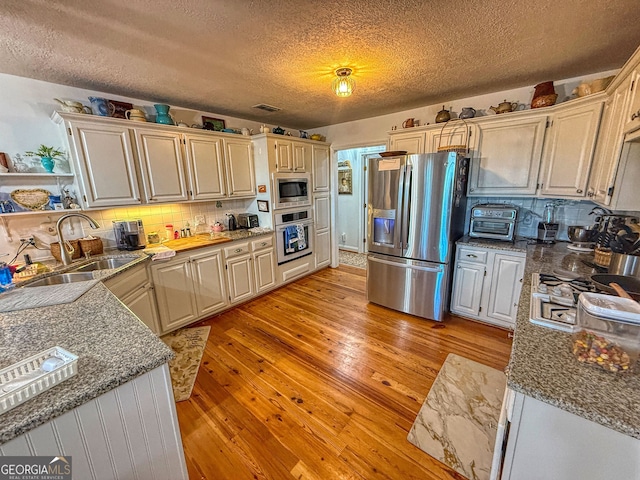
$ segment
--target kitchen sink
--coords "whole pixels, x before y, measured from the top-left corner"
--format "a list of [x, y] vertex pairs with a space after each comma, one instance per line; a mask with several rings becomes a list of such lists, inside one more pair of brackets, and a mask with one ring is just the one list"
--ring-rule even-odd
[[98, 270], [113, 269], [121, 267], [135, 260], [131, 258], [110, 258], [93, 262], [80, 267], [75, 270], [77, 272], [89, 272]]
[[73, 272], [71, 273], [67, 273], [59, 274], [43, 278], [34, 282], [25, 285], [25, 288], [31, 287], [46, 286], [57, 285], [93, 280], [93, 276], [91, 272]]

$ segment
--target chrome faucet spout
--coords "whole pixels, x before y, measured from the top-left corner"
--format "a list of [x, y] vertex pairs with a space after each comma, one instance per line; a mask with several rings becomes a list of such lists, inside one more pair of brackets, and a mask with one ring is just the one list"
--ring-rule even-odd
[[92, 229], [96, 229], [100, 228], [99, 223], [95, 220], [87, 215], [82, 213], [73, 213], [69, 213], [64, 215], [59, 218], [56, 224], [56, 231], [59, 239], [60, 247], [60, 254], [63, 265], [67, 265], [71, 264], [74, 251], [74, 247], [69, 244], [69, 250], [64, 243], [69, 243], [63, 238], [62, 225], [66, 219], [74, 217], [79, 217], [84, 219], [88, 222]]

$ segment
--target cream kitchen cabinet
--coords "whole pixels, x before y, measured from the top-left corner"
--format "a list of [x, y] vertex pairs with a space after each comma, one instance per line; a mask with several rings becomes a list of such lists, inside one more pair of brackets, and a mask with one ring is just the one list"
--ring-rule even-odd
[[242, 138], [224, 138], [223, 142], [225, 151], [226, 175], [229, 197], [237, 198], [244, 197], [254, 197], [256, 194], [256, 188], [254, 164], [254, 160], [251, 140]]
[[510, 329], [514, 328], [524, 272], [525, 260], [525, 253], [516, 251], [489, 249], [465, 245], [459, 245], [457, 250], [451, 299], [451, 312], [457, 314]]
[[312, 146], [305, 143], [295, 142], [293, 144], [293, 172], [306, 172], [311, 169], [312, 163]]
[[540, 194], [544, 196], [559, 197], [586, 197], [588, 178], [594, 155], [596, 141], [604, 99], [602, 93], [588, 98], [574, 101], [570, 104], [558, 106], [549, 119], [549, 128], [546, 134], [543, 157], [543, 173], [541, 177]]
[[275, 287], [276, 285], [275, 262], [275, 252], [273, 244], [273, 236], [269, 237], [261, 238], [253, 241], [251, 245], [253, 267], [255, 276], [255, 293], [260, 294]]
[[426, 134], [424, 131], [413, 131], [411, 132], [394, 134], [390, 137], [389, 146], [389, 151], [405, 151], [409, 154], [417, 154], [425, 152]]
[[430, 127], [426, 132], [425, 146], [424, 153], [437, 153], [441, 147], [463, 146], [464, 145], [468, 146], [469, 152], [469, 158], [473, 158], [477, 145], [477, 125], [469, 122], [457, 121], [451, 121], [441, 125]]
[[225, 257], [225, 266], [229, 291], [229, 301], [232, 305], [253, 298], [255, 292], [254, 271], [252, 267], [249, 243], [246, 242], [228, 247], [224, 249]]
[[330, 155], [329, 147], [325, 145], [312, 145], [312, 170], [313, 192], [330, 192], [330, 178], [331, 174]]
[[188, 134], [185, 139], [185, 150], [189, 181], [189, 187], [191, 198], [195, 200], [207, 200], [218, 199], [227, 197], [227, 192], [225, 180], [224, 155], [223, 139], [204, 135], [196, 135]]
[[330, 197], [326, 196], [314, 196], [314, 215], [315, 243], [314, 247], [315, 251], [315, 269], [326, 267], [331, 263], [331, 248]]
[[[640, 93], [638, 93], [640, 89], [640, 65], [638, 65], [627, 78], [630, 83], [629, 92], [629, 96], [623, 116], [623, 132], [628, 133], [640, 128]], [[636, 62], [640, 62], [640, 50], [634, 57]]]
[[156, 334], [160, 334], [161, 332], [153, 287], [150, 282], [145, 264], [134, 267], [105, 281], [105, 286], [147, 326]]
[[223, 269], [222, 252], [220, 248], [213, 248], [191, 255], [179, 254], [172, 260], [155, 263], [150, 267], [156, 295], [162, 334], [193, 322], [201, 318], [226, 308], [228, 304]]
[[312, 146], [307, 143], [293, 140], [282, 140], [278, 139], [271, 142], [276, 153], [276, 159], [275, 166], [277, 172], [296, 172], [300, 173], [309, 171], [312, 167]]
[[476, 150], [471, 160], [468, 190], [468, 196], [504, 196], [535, 195], [538, 175], [544, 140], [547, 117], [543, 114], [534, 114], [521, 112], [489, 117], [479, 119], [477, 125], [477, 133], [474, 146]]
[[134, 156], [134, 147], [128, 126], [113, 124], [97, 124], [91, 121], [82, 121], [87, 115], [62, 115], [54, 113], [53, 120], [63, 127], [70, 149], [73, 165], [81, 195], [81, 203], [84, 208], [100, 208], [124, 205], [135, 205], [141, 203]]
[[178, 202], [187, 201], [189, 197], [186, 185], [185, 171], [182, 152], [182, 134], [178, 132], [160, 130], [153, 128], [135, 128], [134, 130], [141, 173], [145, 200], [150, 203], [165, 202]]

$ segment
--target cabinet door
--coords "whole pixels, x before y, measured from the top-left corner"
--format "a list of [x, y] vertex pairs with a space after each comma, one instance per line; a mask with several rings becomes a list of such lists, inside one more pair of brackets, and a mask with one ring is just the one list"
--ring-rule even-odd
[[314, 197], [314, 220], [315, 224], [314, 227], [316, 231], [321, 230], [330, 229], [330, 200], [328, 196], [324, 196], [320, 197]]
[[623, 132], [627, 133], [640, 128], [640, 67], [639, 65], [629, 77], [628, 91], [629, 93], [628, 101], [623, 116]]
[[273, 287], [276, 283], [275, 270], [275, 253], [273, 248], [272, 248], [255, 253], [253, 257], [253, 263], [255, 274], [255, 280], [256, 294], [258, 294]]
[[587, 195], [591, 200], [606, 206], [611, 204], [611, 189], [614, 185], [618, 165], [620, 158], [624, 136], [623, 131], [624, 118], [623, 113], [630, 90], [631, 79], [627, 78], [608, 98], [605, 103], [602, 116], [602, 124], [599, 130], [595, 155], [589, 181], [589, 186]]
[[250, 141], [242, 140], [232, 140], [224, 139], [227, 173], [227, 178], [228, 192], [229, 196], [237, 197], [246, 196], [256, 196], [256, 190], [254, 164], [252, 146]]
[[200, 136], [187, 135], [185, 139], [187, 162], [190, 184], [190, 194], [192, 199], [197, 200], [216, 199], [226, 197], [225, 181], [224, 176], [224, 152], [222, 139]]
[[419, 133], [397, 134], [390, 137], [390, 151], [407, 151], [407, 154], [414, 154], [425, 153], [425, 132], [417, 132]]
[[276, 168], [278, 172], [293, 172], [293, 160], [292, 143], [289, 141], [281, 141], [279, 140], [275, 142], [276, 160]]
[[313, 178], [312, 177], [313, 185], [313, 192], [329, 192], [330, 188], [330, 154], [328, 146], [319, 146], [313, 145], [312, 148]]
[[293, 172], [305, 172], [311, 168], [312, 161], [311, 146], [307, 144], [297, 143], [293, 143]]
[[147, 284], [141, 288], [133, 292], [129, 295], [121, 300], [148, 328], [158, 335], [161, 333], [155, 298], [153, 290], [151, 286]]
[[499, 321], [504, 326], [515, 325], [516, 317], [524, 272], [525, 258], [506, 254], [496, 253], [494, 257], [487, 311], [486, 316]]
[[164, 264], [154, 265], [151, 268], [152, 275], [159, 313], [161, 328], [163, 333], [194, 321], [199, 317], [193, 289], [193, 282], [189, 260], [185, 259]]
[[471, 164], [468, 192], [469, 196], [489, 196], [534, 195], [536, 190], [546, 123], [546, 115], [514, 119], [492, 119], [478, 123], [477, 145]]
[[224, 269], [222, 257], [222, 250], [212, 252], [200, 255], [195, 255], [190, 257], [194, 286], [195, 299], [197, 308], [198, 315], [202, 316], [214, 313], [224, 308], [228, 305], [228, 298], [226, 292], [224, 277], [223, 273]]
[[457, 262], [454, 274], [451, 308], [451, 312], [476, 317], [479, 315], [482, 290], [486, 267], [482, 265], [463, 262]]
[[439, 147], [467, 145], [471, 154], [476, 148], [477, 129], [476, 125], [462, 122], [453, 122], [444, 127], [430, 130], [426, 132], [426, 136], [425, 153], [433, 153], [437, 152]]
[[245, 255], [227, 260], [226, 265], [229, 290], [229, 299], [231, 303], [236, 303], [251, 298], [254, 294], [254, 276], [251, 261], [251, 256]]
[[181, 146], [181, 135], [178, 133], [140, 129], [136, 128], [135, 132], [138, 152], [138, 156], [141, 167], [146, 199], [149, 203], [164, 202], [175, 202], [188, 200]]
[[551, 118], [551, 126], [546, 138], [543, 157], [544, 171], [541, 194], [549, 196], [578, 197], [586, 197], [587, 182], [594, 154], [596, 137], [599, 125], [603, 102], [599, 102], [595, 104], [586, 105], [575, 108], [568, 108], [564, 111], [555, 113]]
[[331, 260], [331, 243], [330, 230], [325, 230], [323, 231], [316, 231], [315, 237], [316, 241], [314, 246], [315, 250], [315, 256], [316, 268], [324, 267], [329, 265]]
[[133, 148], [129, 129], [123, 126], [95, 125], [89, 122], [73, 122], [68, 124], [77, 163], [80, 183], [83, 193], [83, 202], [85, 207], [90, 208], [141, 204], [134, 161]]

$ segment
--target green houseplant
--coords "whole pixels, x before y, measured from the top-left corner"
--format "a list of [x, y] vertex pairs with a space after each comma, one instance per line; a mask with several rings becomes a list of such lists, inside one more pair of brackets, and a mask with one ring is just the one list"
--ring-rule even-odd
[[48, 173], [52, 173], [55, 166], [55, 159], [64, 157], [64, 152], [53, 147], [49, 147], [43, 144], [35, 151], [28, 151], [24, 154], [29, 157], [40, 157], [42, 166]]

